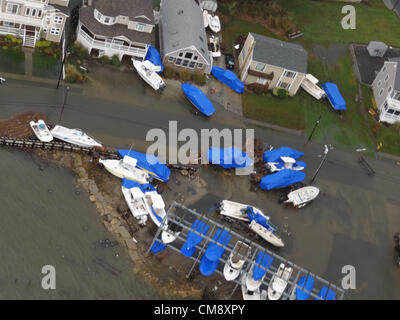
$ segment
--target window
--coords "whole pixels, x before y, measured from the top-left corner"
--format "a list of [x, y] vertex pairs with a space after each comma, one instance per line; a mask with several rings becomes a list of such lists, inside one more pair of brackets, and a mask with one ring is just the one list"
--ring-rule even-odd
[[377, 86], [380, 87], [382, 83], [381, 79], [380, 82], [379, 80]]
[[168, 60], [168, 62], [174, 62], [175, 58], [173, 57], [169, 57]]
[[385, 79], [384, 80], [385, 84], [388, 80], [389, 78], [389, 75], [386, 75]]
[[195, 57], [192, 59], [197, 61], [198, 57], [199, 56], [193, 56]]
[[394, 89], [390, 86], [388, 90], [388, 94], [389, 93]]
[[175, 64], [177, 65], [181, 65], [182, 61], [182, 59], [178, 59], [180, 58], [177, 59]]
[[393, 109], [388, 109], [387, 113], [390, 114], [392, 114], [396, 111]]
[[278, 85], [278, 87], [284, 89], [289, 90], [287, 89], [291, 86], [289, 85], [291, 84], [284, 82], [281, 81]]
[[396, 92], [394, 93], [392, 98], [395, 100], [400, 100], [400, 92]]
[[38, 13], [37, 17], [38, 15], [39, 19], [42, 15], [42, 10], [39, 10]]
[[263, 85], [265, 85], [267, 83], [267, 79], [265, 79], [260, 77], [258, 78], [257, 79], [256, 83]]
[[386, 72], [386, 66], [384, 66], [382, 70], [382, 72]]
[[385, 111], [388, 109], [388, 104], [386, 101], [383, 108], [384, 108], [384, 112]]
[[396, 111], [395, 110], [394, 115], [398, 117], [400, 115], [400, 111]]
[[50, 34], [55, 35], [59, 35], [60, 33], [60, 28], [53, 28], [55, 27], [51, 28]]
[[179, 54], [179, 57], [182, 57], [183, 55], [183, 53], [181, 51]]
[[295, 78], [297, 74], [296, 72], [289, 71], [285, 71], [284, 76], [290, 78]]
[[185, 54], [185, 58], [190, 59], [192, 58], [193, 54], [194, 53], [188, 52]]
[[184, 60], [182, 65], [186, 67], [188, 66], [189, 62], [189, 60]]
[[32, 17], [36, 17], [37, 9], [33, 8], [35, 9], [32, 9], [32, 15], [31, 13]]
[[110, 18], [109, 17], [105, 17], [104, 22], [104, 23], [108, 24], [110, 22]]
[[196, 63], [193, 61], [191, 61], [189, 65], [189, 68], [193, 69], [194, 68]]
[[255, 67], [256, 70], [259, 71], [264, 71], [264, 70], [266, 66], [266, 64], [258, 62], [257, 63]]
[[203, 64], [202, 63], [198, 63], [197, 66], [197, 68], [202, 69], [203, 68]]
[[381, 96], [383, 92], [383, 88], [382, 88], [379, 93], [379, 96]]
[[4, 26], [10, 27], [14, 27], [14, 23], [12, 22], [4, 21]]
[[43, 30], [46, 34], [48, 30], [48, 26], [44, 26], [43, 29]]
[[54, 23], [57, 24], [61, 24], [63, 20], [63, 17], [57, 16], [54, 18]]
[[145, 27], [145, 25], [143, 24], [138, 23], [136, 26], [136, 30], [139, 31], [144, 31]]
[[25, 15], [28, 16], [30, 15], [30, 11], [31, 9], [30, 8], [26, 8]]
[[16, 4], [8, 3], [7, 6], [6, 11], [7, 13], [16, 14], [18, 10], [19, 6]]

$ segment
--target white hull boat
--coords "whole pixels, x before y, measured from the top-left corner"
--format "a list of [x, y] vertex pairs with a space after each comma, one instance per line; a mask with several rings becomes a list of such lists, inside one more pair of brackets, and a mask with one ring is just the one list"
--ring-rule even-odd
[[290, 267], [286, 267], [285, 264], [281, 263], [277, 271], [273, 276], [270, 281], [268, 288], [268, 299], [271, 300], [279, 300], [281, 297], [287, 286], [289, 280], [293, 271], [294, 270]]
[[217, 33], [221, 31], [221, 26], [219, 17], [215, 15], [213, 17], [210, 13], [208, 16], [209, 24], [210, 29], [215, 33]]
[[263, 239], [277, 247], [284, 247], [284, 244], [281, 238], [274, 234], [274, 232], [269, 230], [263, 226], [259, 224], [254, 220], [250, 223], [249, 227], [252, 231], [259, 235]]
[[209, 19], [208, 15], [209, 15], [207, 10], [203, 10], [203, 14], [204, 28], [207, 28], [209, 24]]
[[43, 142], [49, 142], [53, 140], [53, 136], [47, 127], [44, 121], [42, 120], [38, 120], [37, 122], [31, 121], [30, 120], [30, 125], [33, 131], [38, 139]]
[[307, 74], [303, 80], [301, 84], [301, 87], [308, 93], [318, 100], [319, 100], [325, 97], [326, 95], [325, 91], [316, 84], [320, 81], [310, 74]]
[[135, 60], [133, 60], [133, 64], [135, 68], [143, 80], [148, 84], [155, 90], [157, 91], [161, 91], [166, 87], [165, 83], [161, 77], [156, 73], [157, 68], [149, 61], [145, 60], [147, 61], [142, 62]]
[[112, 174], [122, 179], [124, 178], [135, 181], [141, 184], [149, 183], [149, 175], [145, 172], [136, 167], [137, 160], [126, 156], [124, 158], [119, 160], [109, 159], [104, 160], [100, 159], [99, 161], [106, 169], [108, 171]]
[[220, 45], [219, 41], [219, 37], [211, 36], [213, 37], [209, 38], [209, 48], [211, 52], [212, 56], [212, 57], [217, 58], [221, 56]]
[[129, 208], [133, 216], [139, 220], [140, 225], [146, 225], [148, 214], [149, 216], [150, 209], [146, 200], [145, 194], [140, 189], [136, 187], [129, 189], [122, 186], [122, 192]]
[[259, 287], [253, 291], [249, 290], [246, 285], [246, 278], [245, 274], [242, 278], [241, 284], [243, 300], [266, 300], [267, 298], [267, 292], [266, 290], [262, 290], [260, 293], [260, 289]]
[[[249, 222], [248, 216], [246, 212], [246, 208], [250, 206], [248, 205], [239, 203], [227, 200], [223, 200], [220, 205], [220, 214], [233, 218], [247, 222]], [[255, 207], [251, 206], [249, 207], [252, 207], [255, 213], [258, 213], [264, 216], [269, 221], [269, 217], [265, 216], [263, 212], [259, 209]]]
[[247, 257], [250, 255], [251, 251], [250, 246], [241, 241], [237, 241], [229, 257], [229, 258], [224, 267], [223, 273], [226, 280], [229, 281], [233, 281], [239, 276]]
[[303, 207], [313, 200], [317, 197], [319, 193], [319, 189], [315, 187], [311, 186], [307, 186], [302, 188], [295, 190], [291, 192], [287, 195], [288, 199], [284, 202], [287, 203], [292, 203], [294, 207], [299, 208]]
[[51, 134], [56, 138], [65, 142], [81, 146], [82, 147], [86, 147], [90, 148], [97, 147], [102, 147], [102, 144], [86, 134], [80, 129], [71, 129], [58, 125], [57, 125], [51, 130]]

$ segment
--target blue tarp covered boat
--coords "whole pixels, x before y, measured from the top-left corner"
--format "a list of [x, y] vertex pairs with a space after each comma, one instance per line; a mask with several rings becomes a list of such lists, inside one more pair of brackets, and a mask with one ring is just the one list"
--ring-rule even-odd
[[[187, 257], [191, 257], [194, 253], [196, 249], [196, 245], [200, 244], [203, 239], [204, 238], [200, 235], [192, 231], [189, 231], [188, 234], [186, 241], [182, 246], [181, 249], [181, 253]], [[191, 229], [203, 235], [207, 234], [208, 230], [209, 230], [210, 226], [204, 222], [197, 219], [196, 219], [194, 223], [192, 224]]]
[[[220, 262], [219, 259], [223, 254], [225, 249], [221, 246], [215, 243], [210, 243], [205, 252], [201, 260], [200, 265], [200, 271], [203, 275], [208, 276], [215, 272]], [[227, 246], [232, 236], [225, 230], [218, 229], [214, 236], [213, 235], [213, 240], [222, 245]]]
[[344, 99], [339, 90], [338, 86], [334, 83], [327, 82], [322, 85], [322, 87], [326, 94], [328, 99], [335, 110], [346, 110], [346, 103]]
[[[298, 286], [299, 286], [304, 289], [296, 288], [296, 294], [297, 300], [306, 300], [309, 296], [312, 289], [314, 285], [314, 279], [311, 275], [307, 276], [303, 275], [305, 276], [301, 276], [298, 282]], [[305, 291], [303, 290], [307, 290], [307, 292]]]
[[164, 71], [164, 66], [162, 65], [162, 61], [159, 53], [155, 47], [153, 46], [149, 46], [147, 53], [144, 60], [146, 60], [150, 61], [153, 65], [161, 67], [159, 71], [155, 71], [158, 73], [160, 73]]
[[[332, 290], [325, 286], [323, 286], [318, 294], [318, 297], [325, 300], [335, 300], [336, 298], [336, 293]], [[315, 300], [320, 300], [317, 298], [315, 298]]]
[[214, 108], [212, 103], [202, 91], [196, 87], [192, 85], [185, 83], [184, 82], [181, 86], [182, 90], [186, 96], [195, 107], [202, 113], [207, 116], [211, 116], [215, 111], [215, 108]]
[[243, 93], [245, 86], [245, 84], [239, 80], [235, 73], [231, 72], [233, 71], [223, 69], [219, 67], [213, 66], [211, 70], [212, 75], [223, 83], [225, 84], [236, 92], [239, 93]]
[[163, 182], [167, 182], [170, 177], [170, 169], [164, 164], [154, 155], [149, 155], [135, 151], [131, 150], [123, 149], [118, 149], [118, 152], [121, 157], [128, 156], [137, 160], [136, 166], [146, 172], [154, 178]]
[[253, 279], [257, 281], [258, 280], [262, 279], [265, 275], [267, 271], [266, 271], [271, 265], [274, 259], [274, 258], [269, 255], [268, 254], [263, 252], [259, 252], [259, 254], [257, 255], [253, 271]]
[[284, 156], [285, 157], [290, 157], [296, 160], [304, 155], [304, 153], [300, 151], [285, 146], [279, 148], [267, 151], [264, 152], [263, 157], [263, 161], [266, 162], [279, 162], [281, 161], [280, 157]]
[[250, 224], [253, 220], [257, 223], [263, 226], [268, 230], [274, 232], [276, 229], [268, 220], [267, 218], [259, 213], [254, 212], [254, 210], [252, 207], [248, 206], [246, 209], [246, 211]]
[[266, 190], [270, 190], [278, 188], [286, 187], [304, 180], [306, 176], [305, 172], [287, 169], [284, 169], [280, 171], [266, 176], [261, 179], [260, 184], [261, 189]]
[[220, 166], [224, 168], [242, 168], [250, 166], [253, 164], [253, 160], [243, 151], [235, 148], [219, 148], [211, 147], [208, 152], [208, 159], [209, 163]]

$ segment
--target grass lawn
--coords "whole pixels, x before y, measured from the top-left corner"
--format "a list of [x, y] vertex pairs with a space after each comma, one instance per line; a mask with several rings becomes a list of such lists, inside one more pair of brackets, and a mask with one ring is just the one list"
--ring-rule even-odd
[[341, 20], [345, 15], [341, 13], [342, 7], [348, 3], [343, 3], [324, 1], [300, 0], [282, 0], [282, 7], [287, 11], [297, 26], [303, 33], [302, 41], [306, 43], [316, 43], [324, 45], [335, 42], [348, 43], [367, 43], [372, 40], [377, 40], [385, 42], [390, 45], [400, 47], [400, 38], [398, 32], [394, 31], [400, 29], [400, 19], [394, 12], [389, 10], [384, 4], [382, 0], [369, 0], [371, 6], [364, 4], [352, 4], [356, 10], [356, 30], [344, 30], [341, 25]]
[[35, 50], [32, 56], [32, 71], [34, 76], [43, 77], [57, 78], [61, 67], [61, 58], [56, 58], [53, 56], [45, 54], [38, 50]]
[[18, 47], [12, 47], [14, 48], [9, 48], [6, 50], [0, 48], [0, 71], [12, 73], [23, 74], [25, 73], [25, 56], [23, 51]]

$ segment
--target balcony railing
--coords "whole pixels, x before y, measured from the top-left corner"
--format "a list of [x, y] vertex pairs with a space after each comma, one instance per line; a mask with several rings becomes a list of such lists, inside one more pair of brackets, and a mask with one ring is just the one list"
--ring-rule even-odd
[[396, 100], [392, 98], [390, 98], [389, 97], [388, 102], [389, 105], [394, 107], [398, 109], [399, 111], [400, 109], [400, 101]]
[[17, 28], [10, 27], [4, 26], [0, 26], [0, 33], [9, 34], [19, 37], [20, 36], [22, 36], [24, 31]]
[[147, 51], [145, 49], [129, 46], [112, 41], [106, 41], [96, 40], [94, 39], [81, 29], [79, 31], [79, 35], [83, 38], [91, 45], [97, 49], [105, 49], [107, 48], [117, 50], [126, 53], [132, 54], [139, 57], [143, 57], [145, 56]]
[[268, 73], [264, 73], [259, 71], [253, 70], [249, 68], [248, 73], [250, 75], [262, 78], [269, 80], [272, 80], [274, 77], [274, 72]]

